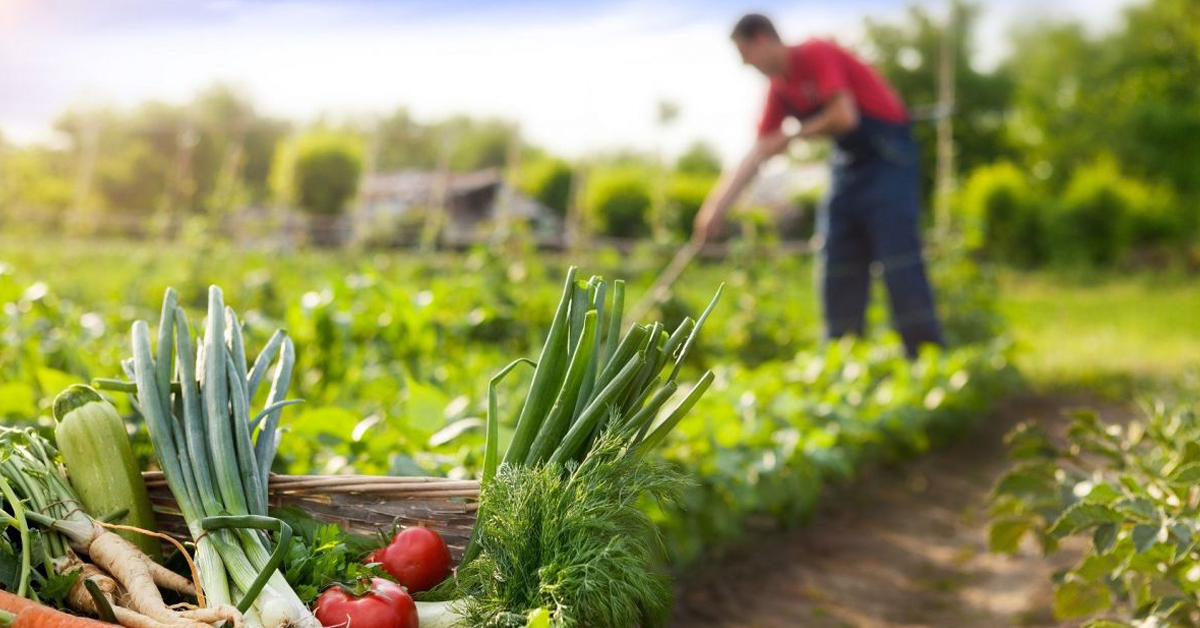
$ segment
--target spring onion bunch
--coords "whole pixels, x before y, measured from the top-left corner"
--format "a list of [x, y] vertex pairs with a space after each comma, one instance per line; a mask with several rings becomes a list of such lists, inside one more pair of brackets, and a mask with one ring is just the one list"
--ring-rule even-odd
[[66, 554], [69, 549], [67, 538], [51, 528], [43, 533], [39, 544], [42, 556], [31, 556], [33, 546], [28, 517], [42, 515], [53, 520], [72, 520], [91, 527], [91, 519], [80, 507], [67, 481], [55, 463], [57, 452], [31, 428], [0, 427], [0, 489], [13, 514], [4, 513], [7, 523], [17, 528], [21, 535], [22, 565], [16, 594], [23, 596], [31, 594], [28, 585], [31, 574], [31, 560], [41, 560], [48, 573], [53, 573], [56, 568], [55, 561]]
[[[512, 467], [552, 464], [569, 471], [586, 458], [603, 433], [610, 432], [620, 439], [633, 455], [641, 455], [659, 445], [713, 383], [712, 371], [705, 372], [669, 413], [662, 412], [679, 389], [678, 376], [703, 324], [720, 298], [721, 287], [697, 321], [687, 317], [670, 333], [660, 321], [646, 325], [635, 323], [622, 335], [625, 282], [617, 280], [610, 285], [597, 275], [586, 281], [577, 280], [577, 267], [571, 267], [528, 391], [503, 463]], [[517, 360], [494, 377], [489, 388], [487, 432], [482, 483], [484, 491], [499, 467], [497, 385], [514, 367], [528, 360]], [[464, 559], [468, 563], [479, 551], [473, 542]]]
[[[267, 515], [267, 479], [279, 442], [278, 423], [294, 365], [293, 343], [278, 330], [252, 365], [248, 366], [239, 320], [233, 310], [224, 306], [221, 290], [215, 286], [209, 288], [207, 319], [203, 336], [194, 344], [186, 313], [176, 303], [176, 292], [168, 288], [162, 306], [156, 347], [152, 347], [149, 329], [144, 321], [135, 322], [132, 329], [132, 359], [125, 363], [127, 373], [133, 380], [136, 402], [146, 422], [156, 456], [196, 544], [198, 577], [211, 605], [237, 604], [249, 628], [320, 627], [317, 621], [278, 571], [281, 547], [272, 552], [264, 528], [281, 532], [279, 546], [285, 545], [291, 531]], [[251, 403], [274, 361], [275, 367], [265, 408], [251, 415]]]
[[[652, 520], [639, 508], [646, 500], [673, 500], [684, 480], [673, 467], [645, 455], [661, 443], [711, 385], [714, 374], [706, 371], [686, 393], [679, 394], [679, 374], [702, 326], [720, 298], [720, 288], [698, 320], [686, 319], [670, 332], [661, 323], [632, 324], [622, 336], [624, 282], [607, 283], [597, 276], [580, 282], [572, 266], [537, 364], [521, 359], [502, 369], [489, 384], [487, 432], [480, 501], [473, 535], [454, 583], [436, 596], [457, 598], [446, 601], [418, 603], [422, 626], [488, 625], [501, 627], [530, 625], [623, 627], [662, 625], [670, 605], [671, 591], [666, 578], [654, 573], [652, 562], [662, 544]], [[502, 379], [523, 362], [536, 368], [519, 413], [513, 437], [501, 463], [498, 447], [499, 422], [497, 388]]]
[[[655, 423], [660, 411], [677, 392], [679, 372], [703, 324], [720, 298], [721, 288], [697, 321], [686, 317], [670, 334], [660, 322], [644, 325], [635, 323], [621, 336], [625, 282], [614, 281], [610, 303], [607, 292], [608, 284], [597, 275], [584, 282], [576, 279], [577, 267], [569, 268], [565, 286], [503, 462], [510, 465], [564, 464], [583, 460], [601, 433], [608, 429], [625, 436], [639, 453], [658, 445], [710, 386], [714, 375], [707, 371], [663, 421]], [[488, 436], [484, 474], [485, 481], [493, 475], [498, 464], [497, 446], [498, 419], [495, 404], [497, 382], [517, 363], [512, 364], [493, 380], [489, 393]]]

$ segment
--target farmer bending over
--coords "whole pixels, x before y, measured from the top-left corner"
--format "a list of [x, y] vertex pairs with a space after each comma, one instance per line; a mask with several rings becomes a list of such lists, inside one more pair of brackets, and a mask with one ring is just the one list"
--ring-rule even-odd
[[[755, 145], [735, 169], [724, 173], [697, 215], [693, 242], [700, 244], [716, 234], [727, 211], [767, 159], [784, 151], [791, 140], [830, 136], [834, 144], [831, 188], [823, 200], [816, 221], [822, 255], [819, 280], [827, 338], [862, 333], [870, 286], [870, 263], [880, 261], [891, 304], [892, 319], [911, 357], [923, 343], [942, 344], [942, 335], [921, 252], [919, 228], [918, 153], [903, 104], [881, 76], [852, 53], [827, 40], [811, 39], [793, 47], [783, 44], [772, 23], [763, 15], [749, 14], [737, 23], [731, 36], [745, 62], [769, 77], [770, 85]], [[799, 131], [789, 135], [781, 129], [787, 116], [800, 120]]]

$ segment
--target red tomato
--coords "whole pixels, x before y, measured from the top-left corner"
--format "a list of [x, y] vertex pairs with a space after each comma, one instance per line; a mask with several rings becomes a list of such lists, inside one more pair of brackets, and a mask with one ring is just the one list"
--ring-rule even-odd
[[371, 582], [371, 590], [362, 596], [355, 596], [340, 587], [334, 587], [327, 590], [318, 598], [314, 614], [324, 627], [383, 628], [419, 628], [418, 615], [414, 601], [401, 586], [381, 578], [374, 578]]
[[449, 575], [451, 568], [451, 555], [445, 542], [437, 532], [429, 528], [421, 527], [409, 527], [399, 532], [388, 545], [375, 551], [368, 559], [369, 562], [381, 563], [385, 571], [412, 592], [419, 592], [429, 590], [441, 582]]

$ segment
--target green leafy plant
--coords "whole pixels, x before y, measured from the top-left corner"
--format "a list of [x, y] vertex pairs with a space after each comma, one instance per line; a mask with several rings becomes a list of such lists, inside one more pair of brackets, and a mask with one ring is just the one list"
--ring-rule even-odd
[[1007, 437], [1016, 466], [998, 481], [993, 499], [990, 543], [994, 552], [1015, 552], [1027, 534], [1036, 539], [1047, 554], [1059, 551], [1066, 537], [1090, 538], [1084, 558], [1072, 568], [1056, 576], [1054, 610], [1062, 618], [1091, 618], [1085, 625], [1094, 628], [1145, 626], [1200, 626], [1200, 494], [1200, 419], [1192, 407], [1156, 405], [1142, 418], [1123, 425], [1103, 423], [1093, 411], [1075, 412], [1065, 445], [1055, 442], [1038, 425], [1021, 424]]
[[566, 470], [558, 464], [503, 466], [481, 495], [481, 518], [477, 524], [481, 555], [458, 572], [458, 591], [467, 595], [462, 611], [469, 626], [524, 627], [530, 612], [542, 608], [550, 610], [549, 625], [557, 627], [594, 626], [598, 628], [626, 628], [632, 626], [662, 626], [673, 598], [668, 578], [650, 568], [656, 557], [661, 555], [661, 537], [641, 506], [646, 498], [668, 503], [685, 483], [681, 475], [662, 462], [633, 453], [616, 433], [603, 436], [582, 464], [570, 463]]

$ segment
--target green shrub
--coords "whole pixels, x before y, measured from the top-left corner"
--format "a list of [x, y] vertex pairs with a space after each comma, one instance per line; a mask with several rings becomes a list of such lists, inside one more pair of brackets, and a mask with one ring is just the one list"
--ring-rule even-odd
[[720, 158], [711, 146], [703, 142], [698, 141], [691, 144], [687, 151], [680, 156], [676, 163], [676, 172], [694, 175], [704, 175], [715, 176], [720, 174], [722, 167]]
[[960, 194], [958, 205], [970, 246], [984, 249], [993, 258], [1025, 265], [1037, 263], [1045, 257], [1045, 242], [1042, 222], [1045, 204], [1031, 184], [1028, 176], [1011, 163], [1006, 161], [976, 168], [970, 175]]
[[74, 199], [74, 186], [69, 163], [64, 155], [47, 149], [37, 148], [11, 149], [0, 153], [0, 213], [16, 220], [29, 220], [34, 215], [59, 220], [71, 206]]
[[1183, 207], [1170, 188], [1148, 184], [1130, 179], [1124, 179], [1123, 188], [1130, 201], [1130, 212], [1128, 224], [1130, 243], [1135, 246], [1173, 245], [1182, 243], [1190, 232], [1189, 220]]
[[1060, 202], [1050, 216], [1049, 227], [1051, 257], [1060, 262], [1100, 265], [1115, 263], [1134, 244], [1145, 244], [1162, 240], [1182, 229], [1175, 226], [1169, 203], [1162, 200], [1146, 184], [1122, 175], [1113, 163], [1105, 159], [1075, 169]]
[[696, 217], [707, 196], [715, 183], [717, 176], [709, 174], [675, 173], [667, 182], [666, 191], [665, 221], [670, 229], [685, 238], [690, 237]]
[[569, 164], [560, 159], [542, 159], [523, 165], [518, 186], [522, 191], [561, 217], [565, 217], [570, 201], [573, 172]]
[[321, 130], [311, 132], [281, 146], [275, 162], [273, 177], [277, 193], [285, 200], [312, 214], [329, 216], [340, 214], [356, 193], [362, 166], [362, 148], [360, 138], [351, 134]]
[[632, 238], [650, 235], [649, 213], [652, 203], [647, 173], [637, 168], [615, 168], [594, 172], [587, 186], [585, 205], [588, 216], [597, 234], [612, 237]]

